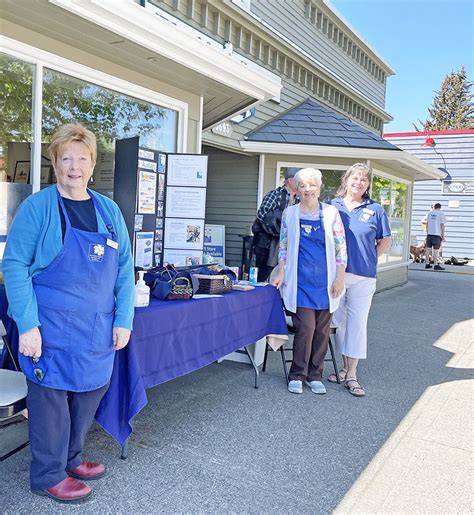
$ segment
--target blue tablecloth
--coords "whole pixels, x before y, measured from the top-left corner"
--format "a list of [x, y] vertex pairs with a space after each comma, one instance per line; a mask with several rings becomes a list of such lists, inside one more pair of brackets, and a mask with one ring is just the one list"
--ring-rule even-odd
[[221, 297], [186, 301], [160, 301], [152, 299], [149, 307], [136, 309], [132, 337], [128, 347], [116, 353], [110, 386], [98, 409], [96, 420], [119, 444], [123, 444], [131, 433], [133, 417], [147, 404], [146, 388], [152, 387], [201, 368], [232, 352], [269, 334], [287, 334], [287, 328], [279, 292], [270, 285], [245, 292], [234, 291]]

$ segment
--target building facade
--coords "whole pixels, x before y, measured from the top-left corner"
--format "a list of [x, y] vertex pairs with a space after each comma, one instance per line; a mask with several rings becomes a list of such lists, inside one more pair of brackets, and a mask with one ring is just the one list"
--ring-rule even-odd
[[386, 139], [403, 150], [436, 167], [445, 172], [445, 176], [439, 180], [416, 182], [414, 186], [411, 225], [411, 234], [420, 242], [424, 241], [426, 234], [421, 227], [421, 221], [430, 209], [432, 204], [437, 202], [441, 203], [447, 219], [446, 228], [446, 240], [443, 244], [442, 252], [444, 257], [467, 257], [474, 260], [474, 129], [443, 131], [392, 133], [384, 135]]
[[[314, 166], [323, 169], [325, 183], [334, 189], [343, 171], [356, 161], [368, 162], [374, 170], [373, 194], [386, 208], [394, 230], [394, 246], [380, 261], [379, 288], [406, 282], [413, 180], [439, 179], [442, 173], [415, 157], [381, 141], [382, 125], [392, 118], [384, 109], [387, 79], [394, 71], [324, 0], [139, 0], [106, 1], [94, 0], [5, 0], [0, 7], [2, 23], [1, 65], [8, 82], [4, 129], [0, 136], [2, 196], [16, 195], [16, 190], [36, 191], [51, 181], [45, 148], [55, 126], [74, 119], [86, 122], [98, 135], [100, 156], [93, 188], [113, 196], [113, 146], [116, 139], [138, 135], [151, 147], [166, 152], [203, 152], [209, 155], [206, 222], [226, 225], [226, 255], [228, 265], [240, 265], [242, 241], [239, 235], [248, 233], [263, 195], [278, 184], [287, 166]], [[276, 131], [274, 140], [263, 129], [307, 102], [326, 111], [322, 128], [314, 120], [296, 119], [289, 132]]]

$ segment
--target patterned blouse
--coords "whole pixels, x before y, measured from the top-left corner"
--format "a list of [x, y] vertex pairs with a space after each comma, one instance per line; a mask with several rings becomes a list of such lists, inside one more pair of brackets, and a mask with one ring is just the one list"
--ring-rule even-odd
[[[335, 245], [336, 259], [336, 266], [347, 265], [347, 253], [345, 239], [344, 226], [338, 213], [335, 219], [332, 227]], [[280, 236], [279, 251], [279, 260], [286, 264], [287, 254], [288, 229], [286, 221], [286, 209], [283, 213]], [[311, 220], [320, 220], [319, 207], [315, 210], [307, 213], [300, 213], [300, 219]]]

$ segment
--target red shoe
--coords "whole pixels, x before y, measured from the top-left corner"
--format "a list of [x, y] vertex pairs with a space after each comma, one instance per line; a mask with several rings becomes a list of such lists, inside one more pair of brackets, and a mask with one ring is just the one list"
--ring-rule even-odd
[[84, 461], [80, 465], [75, 468], [71, 470], [67, 470], [68, 475], [76, 479], [85, 480], [91, 480], [98, 479], [104, 476], [105, 472], [105, 466], [99, 463], [89, 462]]
[[67, 477], [56, 485], [45, 490], [33, 491], [32, 492], [37, 495], [46, 496], [51, 498], [58, 502], [65, 503], [73, 503], [84, 500], [90, 496], [92, 492], [91, 488], [85, 484], [71, 477]]

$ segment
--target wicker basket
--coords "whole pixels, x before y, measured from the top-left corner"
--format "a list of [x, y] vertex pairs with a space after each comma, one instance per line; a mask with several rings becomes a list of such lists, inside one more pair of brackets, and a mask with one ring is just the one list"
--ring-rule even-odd
[[226, 275], [216, 275], [194, 274], [194, 277], [198, 278], [199, 282], [199, 287], [197, 293], [208, 294], [221, 294], [226, 293], [232, 291], [232, 282], [230, 278]]

